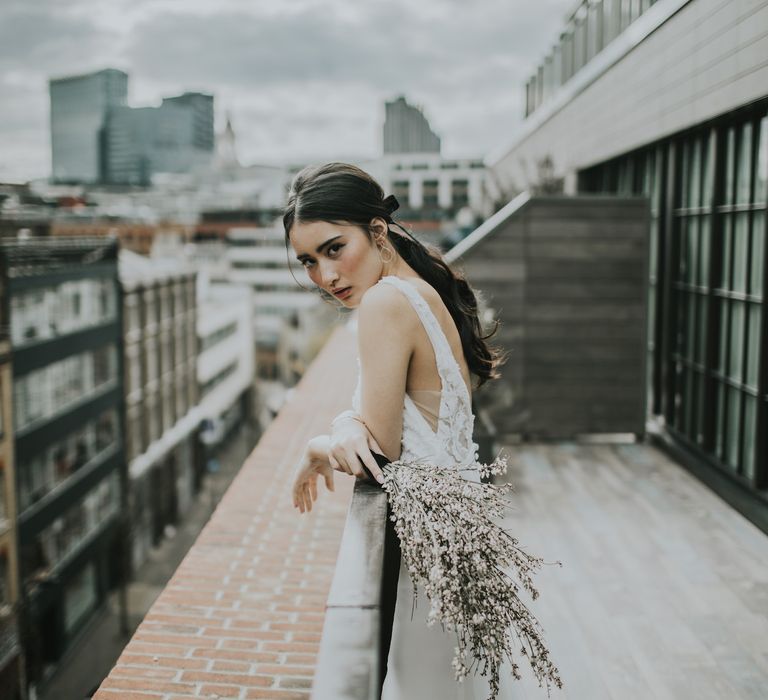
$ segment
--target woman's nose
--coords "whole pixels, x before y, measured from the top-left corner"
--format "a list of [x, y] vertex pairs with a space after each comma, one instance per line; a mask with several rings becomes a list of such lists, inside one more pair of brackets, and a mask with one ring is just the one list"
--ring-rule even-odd
[[323, 286], [328, 287], [332, 287], [335, 282], [338, 278], [338, 275], [333, 265], [331, 264], [327, 264], [321, 267], [321, 279]]

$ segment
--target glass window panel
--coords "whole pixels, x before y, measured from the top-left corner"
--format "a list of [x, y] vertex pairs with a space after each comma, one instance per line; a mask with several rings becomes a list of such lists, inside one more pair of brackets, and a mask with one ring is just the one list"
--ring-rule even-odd
[[759, 362], [760, 353], [761, 307], [759, 304], [751, 303], [748, 310], [748, 336], [746, 376], [745, 383], [750, 387], [757, 390], [758, 384]]
[[764, 250], [765, 242], [765, 229], [766, 213], [763, 211], [759, 211], [752, 214], [752, 227], [751, 252], [749, 259], [751, 269], [750, 274], [749, 293], [762, 298], [763, 292], [764, 266], [765, 254]]
[[726, 204], [733, 203], [733, 187], [735, 178], [734, 174], [735, 164], [735, 129], [732, 127], [728, 129], [726, 140], [726, 173], [725, 184], [726, 188], [724, 200]]
[[731, 289], [731, 231], [733, 223], [733, 215], [723, 215], [722, 249], [719, 287], [722, 289]]
[[696, 360], [700, 363], [704, 364], [706, 355], [707, 329], [707, 313], [709, 302], [709, 298], [705, 296], [699, 296], [698, 300], [699, 312], [697, 327], [697, 345]]
[[689, 256], [689, 245], [688, 240], [689, 236], [688, 231], [688, 223], [687, 218], [683, 217], [679, 219], [680, 242], [679, 251], [678, 270], [677, 279], [683, 281], [687, 279], [687, 271]]
[[698, 444], [703, 444], [704, 440], [704, 396], [705, 380], [703, 375], [697, 372], [696, 377], [697, 394], [696, 407], [695, 439]]
[[730, 305], [727, 299], [720, 299], [720, 313], [718, 329], [719, 333], [718, 358], [718, 371], [724, 375], [726, 371], [727, 363], [727, 343], [729, 323], [729, 315]]
[[726, 461], [729, 466], [736, 470], [739, 466], [739, 431], [741, 420], [741, 400], [742, 396], [741, 392], [737, 389], [729, 387], [727, 391], [728, 395], [728, 410], [726, 440]]
[[696, 317], [696, 295], [691, 293], [687, 295], [687, 312], [686, 337], [684, 342], [686, 358], [693, 362], [694, 358]]
[[743, 456], [744, 467], [743, 473], [750, 481], [754, 481], [755, 475], [756, 430], [757, 406], [757, 400], [754, 396], [745, 395], [744, 418], [744, 433]]
[[729, 377], [735, 381], [741, 381], [742, 375], [742, 363], [745, 323], [745, 315], [744, 302], [734, 300], [731, 304], [731, 311], [732, 315], [730, 332], [729, 355]]
[[715, 130], [711, 130], [708, 135], [704, 144], [702, 156], [703, 185], [702, 206], [709, 208], [713, 205], [714, 185], [714, 165], [715, 167], [714, 157], [716, 138]]
[[716, 429], [716, 455], [721, 461], [725, 461], [724, 456], [725, 434], [725, 397], [727, 392], [724, 384], [718, 383], [716, 386], [716, 407], [717, 405], [715, 431]]
[[711, 244], [711, 217], [708, 215], [699, 217], [700, 226], [699, 239], [699, 258], [700, 262], [698, 284], [703, 287], [709, 287], [709, 281], [710, 256]]
[[686, 435], [691, 436], [693, 431], [692, 426], [695, 402], [693, 394], [693, 390], [695, 385], [693, 372], [689, 369], [684, 370], [685, 382], [683, 414], [684, 418], [683, 425], [683, 429]]
[[751, 150], [752, 144], [752, 127], [751, 123], [747, 123], [742, 127], [739, 148], [738, 160], [736, 170], [736, 203], [748, 203], [750, 199]]
[[648, 294], [648, 327], [647, 331], [648, 345], [651, 346], [655, 343], [655, 329], [656, 307], [656, 289], [655, 285], [649, 285]]
[[697, 225], [698, 222], [696, 217], [688, 217], [687, 222], [688, 235], [686, 240], [687, 248], [686, 275], [685, 278], [686, 282], [693, 284], [697, 283], [698, 254]]
[[746, 288], [748, 237], [748, 227], [750, 215], [748, 212], [739, 212], [734, 215], [733, 242], [733, 283], [732, 288], [734, 291], [745, 292]]
[[696, 139], [691, 145], [690, 156], [690, 167], [687, 173], [687, 181], [683, 181], [688, 191], [688, 207], [698, 207], [700, 202], [700, 140]]
[[681, 207], [686, 209], [689, 205], [690, 192], [689, 179], [691, 157], [690, 153], [691, 149], [691, 145], [687, 140], [682, 144], [681, 159]]
[[757, 165], [755, 176], [755, 190], [754, 201], [760, 203], [765, 203], [768, 196], [768, 117], [764, 117], [761, 122], [759, 135]]

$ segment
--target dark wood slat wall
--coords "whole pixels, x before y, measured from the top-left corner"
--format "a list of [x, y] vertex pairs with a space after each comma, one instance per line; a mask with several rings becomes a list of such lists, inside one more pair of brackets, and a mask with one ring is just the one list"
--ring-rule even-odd
[[500, 435], [519, 435], [525, 438], [570, 438], [582, 434], [611, 433], [644, 433], [646, 408], [645, 371], [649, 205], [645, 198], [582, 196], [534, 198], [455, 262], [503, 323], [493, 340], [510, 353], [501, 379], [476, 393], [478, 407], [487, 410]]

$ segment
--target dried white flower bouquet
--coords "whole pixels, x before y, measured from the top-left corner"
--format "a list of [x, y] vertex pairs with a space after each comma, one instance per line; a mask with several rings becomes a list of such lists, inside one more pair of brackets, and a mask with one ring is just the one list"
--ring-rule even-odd
[[[459, 682], [475, 667], [484, 677], [490, 673], [491, 700], [495, 700], [499, 691], [500, 665], [504, 657], [509, 659], [514, 677], [520, 680], [519, 666], [514, 662], [512, 632], [516, 635], [521, 654], [526, 655], [540, 686], [546, 685], [548, 696], [552, 685], [562, 688], [562, 682], [542, 638], [543, 628], [518, 596], [519, 586], [505, 571], [510, 567], [534, 600], [539, 596], [530, 575], [541, 567], [543, 560], [524, 552], [513, 537], [495, 521], [503, 518], [512, 486], [472, 482], [462, 478], [461, 469], [449, 469], [425, 463], [395, 461], [383, 464], [383, 488], [388, 495], [395, 531], [400, 541], [401, 553], [413, 583], [415, 601], [419, 584], [424, 587], [430, 604], [428, 625], [440, 622], [447, 631], [455, 630], [458, 642], [452, 664]], [[506, 472], [507, 458], [498, 458], [489, 465], [478, 464], [468, 468], [485, 477]], [[467, 667], [468, 654], [473, 659]]]

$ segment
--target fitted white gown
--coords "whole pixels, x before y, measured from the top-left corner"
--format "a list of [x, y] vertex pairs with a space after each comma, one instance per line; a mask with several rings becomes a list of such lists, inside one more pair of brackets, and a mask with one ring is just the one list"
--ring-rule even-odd
[[[455, 632], [444, 632], [439, 623], [429, 628], [426, 622], [429, 606], [424, 589], [420, 587], [416, 608], [411, 619], [413, 596], [411, 579], [403, 560], [401, 560], [391, 642], [388, 659], [388, 668], [383, 687], [382, 700], [485, 700], [490, 693], [486, 678], [470, 674], [460, 683], [456, 681], [451, 663], [456, 645]], [[474, 421], [469, 394], [458, 364], [440, 324], [426, 301], [414, 285], [396, 276], [385, 276], [378, 282], [396, 286], [409, 300], [422, 322], [432, 344], [442, 385], [436, 432], [407, 393], [404, 400], [401, 460], [407, 461], [424, 460], [451, 468], [457, 465], [467, 466], [477, 462], [477, 445], [472, 439]], [[360, 412], [361, 387], [359, 374], [352, 404], [355, 411]], [[476, 471], [462, 472], [468, 480], [480, 481]]]

